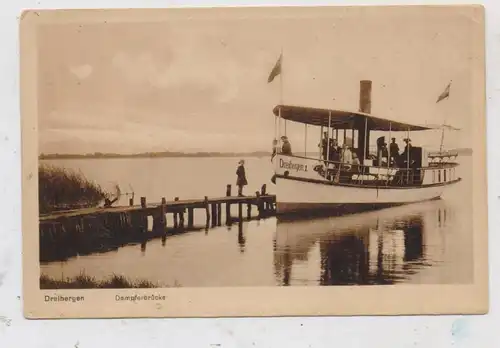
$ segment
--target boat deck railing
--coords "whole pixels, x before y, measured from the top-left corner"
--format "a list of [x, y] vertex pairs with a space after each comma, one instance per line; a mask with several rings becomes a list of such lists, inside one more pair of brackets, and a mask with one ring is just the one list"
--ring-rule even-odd
[[429, 152], [428, 155], [429, 158], [442, 157], [452, 157], [454, 158], [459, 156], [458, 151], [432, 151], [434, 152]]
[[434, 152], [431, 152], [427, 155], [430, 161], [429, 163], [435, 165], [433, 164], [439, 163], [443, 164], [450, 163], [458, 157], [458, 151], [438, 151]]
[[454, 180], [455, 176], [455, 167], [459, 164], [449, 162], [429, 163], [429, 167], [420, 167], [416, 166], [408, 167], [403, 167], [384, 163], [380, 166], [374, 165], [366, 165], [354, 163], [348, 163], [337, 161], [332, 161], [316, 158], [291, 155], [282, 155], [288, 157], [305, 159], [317, 161], [317, 165], [313, 166], [313, 170], [326, 180], [336, 183], [344, 183], [383, 186], [409, 186], [422, 185], [424, 180], [425, 175], [432, 175], [431, 183], [440, 183]]

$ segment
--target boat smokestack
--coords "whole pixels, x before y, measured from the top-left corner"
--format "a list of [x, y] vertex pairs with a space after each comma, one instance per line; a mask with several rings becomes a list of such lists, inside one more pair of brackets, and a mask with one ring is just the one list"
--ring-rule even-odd
[[372, 81], [370, 80], [361, 80], [360, 83], [360, 92], [359, 107], [359, 111], [365, 113], [371, 113], [371, 99], [372, 85]]
[[[365, 161], [368, 157], [369, 153], [370, 133], [370, 125], [367, 117], [363, 121], [357, 124], [358, 134], [358, 156], [362, 165], [364, 165]], [[360, 83], [359, 112], [370, 114], [371, 112], [371, 104], [372, 80], [361, 80]]]

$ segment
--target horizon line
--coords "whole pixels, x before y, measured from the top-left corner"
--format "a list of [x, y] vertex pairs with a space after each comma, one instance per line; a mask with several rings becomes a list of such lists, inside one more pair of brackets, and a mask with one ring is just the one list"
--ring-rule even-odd
[[[190, 152], [178, 151], [155, 151], [133, 152], [128, 153], [106, 152], [99, 152], [101, 151], [82, 153], [59, 153], [55, 152], [49, 153], [39, 153], [37, 157], [54, 156], [121, 156], [128, 156], [151, 155], [165, 154], [180, 155], [185, 155], [189, 156], [202, 154], [211, 155], [237, 155], [260, 154], [271, 154], [273, 151], [259, 150], [253, 150], [255, 151], [233, 152], [209, 151], [194, 151]], [[472, 150], [472, 147], [456, 147], [449, 150]], [[317, 151], [307, 151], [307, 153], [314, 153]], [[302, 150], [297, 152], [303, 152]]]

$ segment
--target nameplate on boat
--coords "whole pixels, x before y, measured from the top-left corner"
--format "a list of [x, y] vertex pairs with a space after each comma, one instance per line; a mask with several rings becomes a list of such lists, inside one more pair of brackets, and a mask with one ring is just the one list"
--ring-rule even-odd
[[307, 166], [307, 164], [304, 164], [294, 163], [291, 161], [285, 161], [282, 159], [280, 159], [280, 168], [283, 168], [297, 171], [302, 171], [306, 172], [308, 171]]

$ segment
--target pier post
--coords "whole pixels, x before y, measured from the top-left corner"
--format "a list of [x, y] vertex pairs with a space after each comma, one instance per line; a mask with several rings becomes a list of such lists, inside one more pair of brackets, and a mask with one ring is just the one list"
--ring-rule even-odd
[[179, 215], [179, 227], [182, 229], [184, 229], [185, 225], [185, 219], [184, 215], [185, 211], [185, 208], [181, 208]]
[[165, 216], [166, 212], [166, 199], [162, 196], [161, 204], [158, 208], [158, 213], [153, 216], [153, 235], [158, 236], [158, 235], [163, 236], [166, 232], [166, 220]]
[[226, 202], [226, 225], [230, 225], [231, 223], [232, 218], [231, 215], [231, 204], [228, 202]]
[[146, 197], [141, 197], [141, 208], [146, 208], [147, 204], [146, 201]]
[[[174, 224], [174, 229], [178, 229], [179, 228], [178, 217], [178, 211], [175, 207], [174, 210], [173, 216]], [[178, 201], [179, 199], [180, 198], [176, 197], [175, 196], [174, 201]]]
[[240, 220], [238, 224], [238, 242], [240, 249], [240, 253], [243, 253], [245, 250], [245, 243], [246, 241], [243, 232], [243, 224], [241, 220]]
[[262, 202], [260, 192], [257, 191], [256, 194], [256, 202], [258, 210], [258, 217], [260, 220], [263, 216], [262, 207]]
[[221, 226], [222, 214], [222, 203], [218, 203], [217, 212], [218, 212], [217, 221], [218, 226]]
[[251, 218], [251, 203], [248, 203], [247, 206], [247, 219], [250, 220]]
[[194, 224], [194, 209], [191, 207], [189, 207], [188, 210], [188, 227], [189, 229], [193, 228]]
[[175, 212], [173, 214], [173, 224], [174, 229], [178, 229], [179, 226], [178, 221], [178, 214], [179, 213]]
[[142, 213], [141, 215], [142, 227], [142, 233], [145, 238], [147, 238], [147, 235], [149, 231], [148, 224], [148, 216], [146, 213]]
[[[231, 206], [229, 202], [230, 201], [226, 201], [226, 225], [230, 225], [231, 223]], [[229, 183], [226, 188], [226, 196], [229, 197], [231, 196], [231, 186]]]
[[208, 198], [206, 195], [204, 198], [204, 203], [206, 214], [206, 227], [207, 229], [210, 225], [210, 211], [209, 207]]
[[[263, 184], [261, 188], [261, 196], [266, 196], [267, 194], [267, 185], [265, 184]], [[263, 204], [263, 210], [266, 210], [267, 201], [265, 199], [262, 204]]]
[[162, 197], [161, 204], [161, 220], [162, 232], [162, 236], [165, 235], [166, 235], [167, 229], [167, 217], [166, 219], [167, 208], [166, 203], [167, 205], [166, 198], [164, 197]]
[[[177, 207], [175, 205], [172, 207], [174, 218], [174, 228], [175, 230], [179, 228], [179, 217]], [[179, 197], [175, 197], [174, 200], [174, 201], [178, 201], [179, 199]]]
[[212, 203], [211, 205], [212, 213], [212, 227], [215, 227], [217, 224], [217, 205], [216, 203]]
[[263, 184], [261, 188], [261, 195], [264, 196], [267, 194], [266, 189], [267, 189], [267, 185], [265, 184]]
[[242, 202], [239, 202], [238, 205], [238, 219], [240, 220], [238, 220], [240, 223], [243, 219], [242, 206], [243, 206]]

